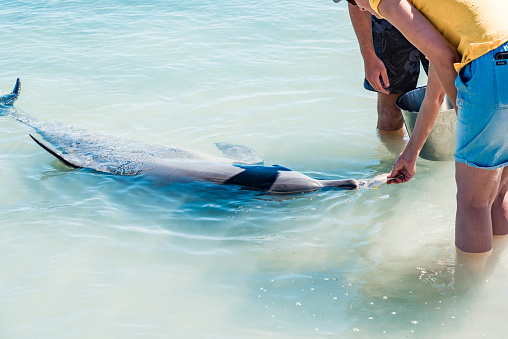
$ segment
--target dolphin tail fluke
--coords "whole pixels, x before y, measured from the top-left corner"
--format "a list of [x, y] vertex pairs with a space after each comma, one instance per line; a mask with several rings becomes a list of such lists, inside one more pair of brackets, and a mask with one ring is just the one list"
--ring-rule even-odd
[[18, 99], [21, 89], [21, 83], [19, 78], [17, 78], [15, 86], [12, 92], [11, 93], [0, 97], [0, 104], [7, 105], [11, 105]]
[[20, 78], [17, 78], [14, 89], [13, 90], [11, 94], [16, 94], [14, 95], [19, 96], [21, 89], [21, 85]]
[[344, 179], [340, 180], [318, 180], [323, 186], [324, 187], [337, 188], [354, 190], [352, 189], [358, 189], [360, 186], [359, 182], [355, 179]]
[[40, 141], [30, 134], [29, 134], [32, 139], [41, 147], [49, 153], [55, 157], [61, 162], [64, 164], [73, 168], [81, 168], [84, 167], [77, 164], [73, 161], [69, 159], [64, 155], [44, 144]]

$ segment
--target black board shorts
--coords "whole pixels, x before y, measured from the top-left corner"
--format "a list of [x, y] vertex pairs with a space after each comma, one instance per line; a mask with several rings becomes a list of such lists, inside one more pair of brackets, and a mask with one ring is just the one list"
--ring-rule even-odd
[[[390, 82], [388, 89], [391, 94], [405, 93], [416, 88], [420, 72], [420, 64], [423, 65], [425, 72], [428, 72], [428, 68], [429, 62], [422, 53], [418, 50], [392, 25], [388, 21], [372, 16], [372, 33], [375, 53], [383, 62], [387, 70], [388, 78]], [[364, 83], [365, 90], [375, 91], [375, 90], [365, 78]]]

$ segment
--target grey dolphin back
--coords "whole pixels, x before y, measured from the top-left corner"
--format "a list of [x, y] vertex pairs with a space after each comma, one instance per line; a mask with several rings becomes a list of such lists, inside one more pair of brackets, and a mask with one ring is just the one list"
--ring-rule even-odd
[[0, 97], [0, 104], [8, 106], [13, 105], [16, 100], [18, 99], [21, 89], [21, 83], [19, 78], [17, 78], [13, 91], [9, 94]]

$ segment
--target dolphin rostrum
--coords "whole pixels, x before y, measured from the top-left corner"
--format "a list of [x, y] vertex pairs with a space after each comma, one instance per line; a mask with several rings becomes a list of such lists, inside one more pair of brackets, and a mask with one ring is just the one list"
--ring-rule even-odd
[[48, 142], [59, 147], [60, 151], [44, 143], [32, 135], [29, 135], [37, 144], [64, 164], [74, 168], [86, 168], [105, 173], [130, 176], [142, 175], [165, 182], [183, 181], [187, 180], [236, 185], [246, 188], [274, 193], [286, 194], [311, 192], [323, 188], [356, 189], [362, 187], [375, 187], [387, 181], [387, 174], [381, 174], [369, 181], [363, 181], [352, 179], [330, 180], [314, 179], [304, 174], [278, 165], [270, 166], [262, 165], [252, 151], [244, 146], [221, 143], [216, 145], [230, 158], [218, 157], [181, 149], [161, 147], [128, 141], [116, 141], [103, 135], [82, 130], [78, 130], [60, 125], [43, 122], [11, 107], [18, 97], [21, 89], [20, 81], [18, 78], [11, 94], [0, 97], [0, 115], [6, 115], [14, 118], [33, 128]]

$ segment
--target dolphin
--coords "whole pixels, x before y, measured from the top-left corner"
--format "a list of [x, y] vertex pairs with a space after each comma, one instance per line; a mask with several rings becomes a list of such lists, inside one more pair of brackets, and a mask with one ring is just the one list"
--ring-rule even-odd
[[[227, 157], [218, 157], [183, 149], [154, 146], [128, 141], [120, 141], [98, 134], [41, 121], [11, 107], [20, 95], [21, 85], [19, 77], [11, 94], [0, 97], [0, 103], [4, 110], [0, 115], [6, 115], [16, 119], [33, 128], [49, 145], [30, 134], [33, 141], [65, 165], [77, 169], [85, 168], [104, 173], [127, 176], [145, 176], [161, 182], [192, 181], [202, 181], [225, 185], [236, 185], [248, 189], [264, 191], [275, 194], [289, 194], [313, 192], [325, 188], [346, 189], [350, 190], [365, 187], [369, 188], [376, 187], [387, 181], [387, 173], [381, 174], [370, 180], [345, 179], [333, 180], [316, 179], [279, 165], [267, 166], [249, 149], [244, 146], [225, 143], [215, 144]], [[51, 145], [58, 147], [60, 151]]]

